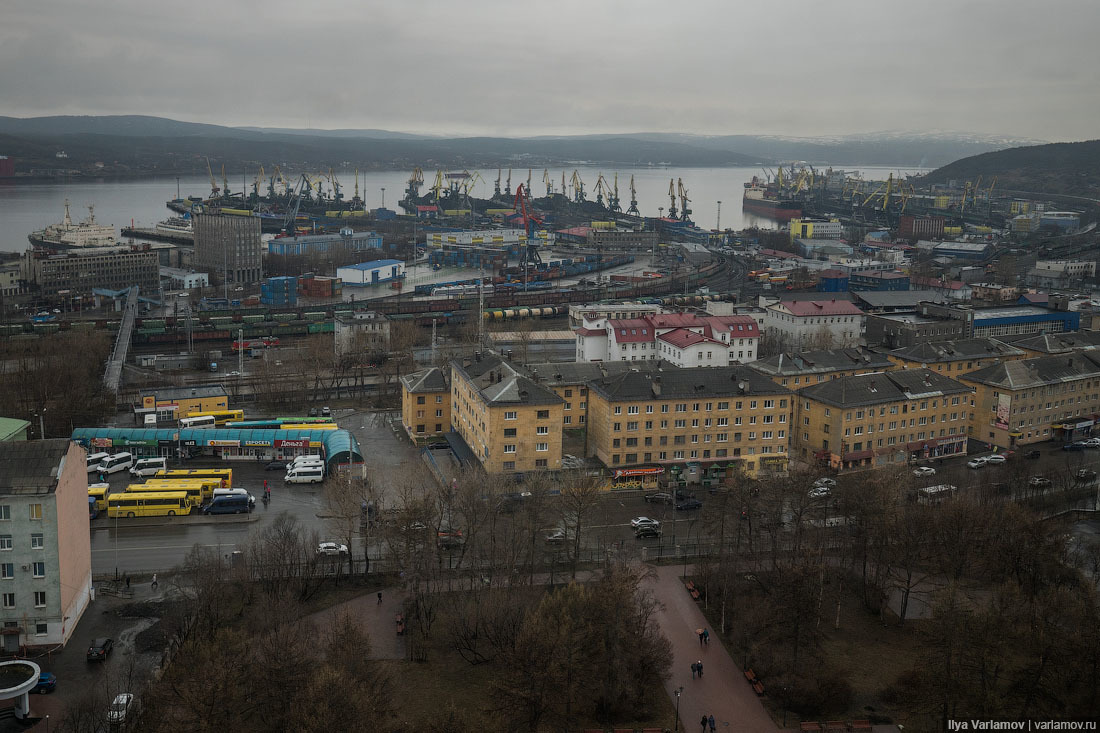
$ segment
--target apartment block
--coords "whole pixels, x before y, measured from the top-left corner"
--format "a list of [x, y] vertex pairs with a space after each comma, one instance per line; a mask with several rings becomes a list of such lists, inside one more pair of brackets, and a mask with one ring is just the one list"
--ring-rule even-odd
[[998, 362], [1026, 358], [1026, 351], [994, 339], [982, 338], [972, 338], [940, 342], [923, 342], [891, 351], [887, 354], [888, 360], [902, 368], [927, 368], [942, 374], [955, 377], [959, 375], [974, 371]]
[[561, 468], [563, 399], [552, 391], [537, 384], [508, 362], [494, 355], [451, 362], [451, 424], [454, 431], [460, 436], [488, 473], [509, 473], [540, 470], [557, 470]]
[[66, 438], [34, 441], [0, 443], [0, 618], [4, 649], [7, 654], [26, 653], [29, 648], [55, 647], [67, 643], [90, 600], [92, 594], [86, 460], [85, 450]]
[[594, 456], [611, 469], [640, 466], [718, 465], [724, 468], [736, 463], [749, 477], [787, 470], [788, 431], [792, 412], [792, 392], [745, 366], [721, 367], [659, 370], [650, 372], [632, 370], [592, 381], [589, 385], [587, 456]]
[[797, 424], [793, 429], [792, 450], [803, 460], [837, 470], [847, 470], [908, 463], [912, 459], [965, 455], [973, 388], [929, 369], [911, 369], [844, 377], [806, 387], [797, 394]]
[[262, 279], [262, 248], [260, 219], [256, 217], [213, 214], [199, 214], [194, 217], [194, 237], [195, 245], [193, 264], [196, 269], [207, 271], [231, 283], [254, 283]]
[[769, 377], [778, 384], [796, 391], [811, 385], [842, 377], [889, 370], [895, 368], [894, 363], [883, 354], [872, 350], [857, 347], [848, 349], [837, 349], [794, 352], [785, 352], [752, 362], [749, 367]]
[[414, 441], [421, 438], [437, 437], [450, 430], [451, 424], [451, 396], [447, 371], [434, 367], [401, 377], [402, 399], [402, 423], [406, 432]]

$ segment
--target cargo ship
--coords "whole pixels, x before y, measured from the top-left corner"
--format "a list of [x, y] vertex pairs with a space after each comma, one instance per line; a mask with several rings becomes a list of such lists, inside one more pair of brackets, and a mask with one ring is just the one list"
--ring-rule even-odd
[[66, 198], [64, 206], [65, 210], [62, 222], [31, 233], [27, 238], [34, 247], [51, 250], [111, 246], [118, 244], [113, 226], [96, 223], [93, 205], [88, 205], [89, 217], [78, 223], [73, 222], [69, 211], [70, 204]]
[[783, 198], [778, 195], [778, 190], [761, 184], [755, 176], [751, 181], [744, 184], [743, 207], [744, 212], [756, 214], [781, 221], [787, 221], [793, 218], [799, 218], [802, 214], [803, 202], [796, 199]]

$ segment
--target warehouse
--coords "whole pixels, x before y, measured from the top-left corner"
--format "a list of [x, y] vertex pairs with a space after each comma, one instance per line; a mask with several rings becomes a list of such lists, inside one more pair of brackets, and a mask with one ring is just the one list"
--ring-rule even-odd
[[342, 267], [337, 269], [337, 277], [341, 279], [345, 285], [368, 285], [401, 279], [405, 277], [405, 266], [402, 261], [391, 259], [384, 259]]

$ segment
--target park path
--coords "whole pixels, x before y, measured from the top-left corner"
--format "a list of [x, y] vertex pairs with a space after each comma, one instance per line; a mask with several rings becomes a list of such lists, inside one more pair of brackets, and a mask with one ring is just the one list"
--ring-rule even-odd
[[[672, 674], [665, 686], [675, 705], [675, 690], [684, 687], [679, 702], [681, 729], [689, 732], [699, 730], [699, 721], [704, 714], [714, 716], [718, 730], [741, 733], [775, 733], [778, 728], [715, 633], [711, 632], [709, 645], [700, 646], [696, 629], [707, 628], [707, 623], [699, 607], [686, 590], [678, 566], [654, 567], [654, 575], [645, 581], [653, 595], [662, 605], [656, 613], [657, 622], [672, 645]], [[692, 678], [691, 664], [702, 660], [704, 673], [702, 678]]]
[[378, 604], [377, 592], [370, 592], [310, 615], [305, 620], [320, 626], [329, 625], [338, 614], [347, 613], [367, 631], [371, 642], [371, 659], [404, 659], [406, 655], [405, 637], [396, 634], [396, 614], [401, 612], [406, 597], [405, 590], [399, 587], [382, 588], [382, 603]]

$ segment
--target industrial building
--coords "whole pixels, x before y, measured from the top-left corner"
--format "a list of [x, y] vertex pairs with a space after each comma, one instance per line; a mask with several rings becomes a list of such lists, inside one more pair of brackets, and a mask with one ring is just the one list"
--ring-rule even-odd
[[390, 322], [384, 315], [371, 311], [354, 313], [351, 317], [336, 316], [334, 327], [337, 356], [368, 355], [384, 354], [388, 351], [390, 340]]
[[967, 323], [930, 317], [917, 313], [878, 313], [866, 315], [866, 342], [870, 345], [880, 345], [893, 349], [912, 346], [917, 343], [947, 341], [969, 337]]
[[158, 422], [173, 422], [194, 412], [228, 409], [228, 396], [224, 388], [218, 384], [192, 387], [165, 387], [139, 390], [140, 408], [135, 408], [135, 415], [140, 417], [145, 414], [156, 414]]
[[405, 265], [402, 261], [393, 259], [383, 259], [338, 268], [337, 275], [345, 285], [356, 286], [371, 285], [400, 279], [405, 276]]
[[907, 291], [911, 288], [909, 276], [904, 273], [893, 271], [869, 270], [851, 271], [848, 280], [849, 289], [854, 292], [863, 290], [876, 291]]
[[279, 256], [301, 256], [311, 254], [325, 254], [334, 249], [342, 249], [348, 252], [359, 252], [382, 248], [383, 239], [381, 235], [371, 231], [356, 232], [349, 227], [344, 227], [337, 233], [277, 237], [268, 241], [268, 254]]
[[792, 242], [798, 239], [824, 239], [839, 240], [844, 234], [844, 227], [839, 219], [796, 218], [790, 220], [789, 225], [790, 238]]
[[64, 291], [66, 297], [91, 294], [94, 289], [124, 290], [136, 284], [144, 295], [153, 296], [161, 290], [158, 258], [155, 252], [144, 246], [75, 249], [56, 253], [41, 250], [29, 249], [25, 252], [23, 262], [23, 279], [43, 297], [54, 298]]
[[178, 268], [160, 267], [160, 276], [166, 290], [186, 290], [210, 286], [208, 273], [191, 271]]
[[195, 244], [193, 263], [196, 269], [219, 274], [227, 283], [254, 283], [262, 279], [262, 252], [261, 225], [259, 217], [213, 214], [197, 214], [193, 217], [194, 239]]
[[588, 242], [589, 246], [611, 249], [630, 249], [655, 250], [658, 246], [658, 233], [654, 230], [608, 229], [592, 228], [588, 235]]

